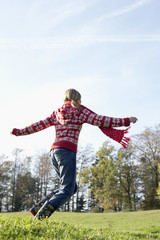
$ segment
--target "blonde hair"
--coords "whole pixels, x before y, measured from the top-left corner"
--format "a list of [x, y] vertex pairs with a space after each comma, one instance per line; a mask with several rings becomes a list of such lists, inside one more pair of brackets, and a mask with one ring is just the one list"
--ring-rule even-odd
[[81, 107], [80, 105], [81, 101], [81, 95], [77, 90], [73, 89], [70, 89], [66, 90], [66, 91], [64, 95], [64, 102], [67, 101], [71, 101], [72, 108], [73, 107], [80, 109]]

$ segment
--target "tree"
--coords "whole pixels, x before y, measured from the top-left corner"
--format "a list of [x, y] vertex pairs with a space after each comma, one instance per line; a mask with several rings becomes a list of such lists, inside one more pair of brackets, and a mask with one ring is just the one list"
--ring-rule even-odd
[[98, 164], [95, 166], [93, 166], [92, 173], [92, 186], [91, 188], [95, 196], [98, 200], [98, 204], [104, 208], [105, 209], [116, 209], [117, 203], [117, 187], [118, 181], [116, 177], [115, 155], [115, 150], [113, 146], [111, 145], [109, 141], [105, 141], [107, 142], [104, 142], [101, 148], [97, 153], [99, 160]]
[[115, 208], [117, 201], [117, 187], [118, 181], [116, 177], [115, 155], [115, 150], [113, 146], [108, 142], [105, 142], [102, 146], [102, 148], [97, 152], [98, 162], [97, 164], [92, 165], [92, 166], [85, 169], [81, 174], [81, 182], [84, 183], [89, 183], [90, 189], [91, 194], [95, 197], [94, 201], [94, 203], [96, 198], [96, 203], [100, 206], [105, 209]]
[[[28, 193], [31, 197], [31, 195], [34, 191], [35, 184], [33, 187], [33, 183], [34, 181], [32, 177], [31, 178], [31, 173], [30, 168], [31, 158], [23, 155], [23, 150], [21, 149], [14, 149], [13, 153], [14, 159], [12, 162], [11, 179], [10, 183], [11, 205], [11, 211], [17, 211], [24, 210], [24, 208], [28, 208], [30, 206], [26, 206], [26, 203], [25, 205], [27, 191], [31, 191], [32, 192]], [[33, 196], [30, 205], [33, 203]], [[32, 187], [32, 191], [31, 189]]]
[[137, 157], [137, 161], [139, 161], [139, 166], [141, 185], [141, 192], [143, 196], [142, 203], [141, 205], [142, 209], [155, 209], [160, 207], [160, 201], [157, 197], [157, 191], [159, 183], [159, 175], [158, 166], [160, 162], [160, 124], [156, 126], [154, 127], [156, 128], [148, 128], [143, 132], [142, 133], [135, 136], [135, 149]]
[[93, 146], [91, 144], [87, 144], [87, 145], [83, 147], [81, 146], [79, 149], [77, 156], [77, 181], [78, 189], [76, 195], [76, 211], [80, 211], [84, 210], [85, 206], [85, 205], [87, 201], [85, 200], [87, 196], [87, 191], [86, 186], [85, 184], [81, 184], [81, 173], [87, 166], [91, 166], [95, 161], [96, 159], [96, 155], [94, 152]]
[[2, 201], [4, 200], [6, 207], [7, 211], [8, 209], [8, 197], [9, 185], [10, 179], [11, 165], [12, 165], [11, 161], [9, 161], [7, 156], [3, 155], [1, 155], [0, 158], [0, 213], [4, 208], [5, 210], [5, 205], [3, 208], [3, 204]]
[[20, 153], [24, 150], [20, 149], [14, 149], [13, 152], [14, 160], [12, 162], [11, 180], [10, 188], [11, 198], [11, 211], [15, 211], [16, 208], [15, 203], [15, 195], [16, 185], [16, 181], [18, 174], [19, 172], [20, 174], [20, 161], [21, 163]]
[[106, 210], [111, 209], [115, 211], [120, 211], [123, 209], [136, 210], [138, 203], [139, 198], [138, 195], [138, 185], [139, 183], [137, 171], [137, 165], [134, 158], [134, 150], [131, 145], [125, 150], [121, 149], [117, 152], [110, 142], [105, 142], [97, 153], [98, 160], [95, 164], [90, 167], [85, 168], [81, 175], [81, 183], [89, 183], [90, 193], [92, 197], [93, 201], [92, 207], [96, 207], [97, 204]]
[[56, 175], [53, 170], [54, 170], [50, 159], [50, 153], [46, 152], [42, 152], [37, 155], [35, 160], [36, 160], [34, 167], [34, 176], [36, 180], [35, 197], [35, 202], [37, 202], [43, 198], [44, 196], [48, 195], [49, 192], [55, 188], [56, 188], [59, 182]]
[[118, 205], [119, 203], [118, 209], [121, 210], [121, 209], [136, 210], [137, 208], [138, 203], [139, 199], [139, 186], [138, 167], [134, 157], [134, 149], [132, 145], [131, 144], [124, 150], [125, 149], [120, 149], [117, 154], [116, 166], [117, 170], [118, 184], [118, 194], [119, 198]]
[[16, 182], [15, 199], [15, 206], [14, 211], [19, 211], [26, 210], [30, 209], [33, 204], [34, 200], [33, 198], [35, 190], [35, 184], [36, 182], [34, 178], [32, 177], [30, 172], [25, 172], [27, 173], [18, 174], [17, 179], [16, 177]]

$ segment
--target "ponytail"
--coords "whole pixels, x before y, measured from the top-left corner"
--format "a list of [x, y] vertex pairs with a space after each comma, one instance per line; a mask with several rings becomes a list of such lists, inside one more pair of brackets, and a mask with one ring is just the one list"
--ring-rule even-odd
[[77, 90], [73, 89], [68, 89], [65, 93], [64, 97], [64, 101], [71, 101], [71, 106], [76, 108], [81, 109], [80, 103], [81, 101], [81, 95]]
[[81, 107], [79, 103], [74, 101], [75, 100], [71, 100], [71, 106], [76, 108], [80, 109]]

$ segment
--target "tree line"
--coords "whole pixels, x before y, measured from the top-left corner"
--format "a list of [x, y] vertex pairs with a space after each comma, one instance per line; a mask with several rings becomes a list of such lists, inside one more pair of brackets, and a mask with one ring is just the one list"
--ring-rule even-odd
[[[52, 164], [49, 152], [42, 151], [34, 156], [25, 156], [23, 149], [14, 149], [11, 157], [3, 155], [0, 156], [0, 212], [28, 211], [35, 203], [39, 202], [42, 198], [55, 190], [59, 188], [60, 183]], [[80, 186], [80, 181], [77, 174], [77, 179], [78, 189], [77, 193], [73, 196], [71, 200], [59, 209], [65, 211], [80, 211], [84, 209], [86, 202], [85, 198], [87, 198], [87, 191], [84, 186]], [[94, 161], [95, 156], [93, 147], [90, 145], [86, 145], [85, 147], [81, 147], [78, 153], [77, 160], [77, 173], [82, 171]]]
[[[139, 210], [158, 209], [160, 206], [160, 145], [160, 124], [152, 128], [146, 128], [143, 132], [132, 137], [132, 141], [129, 145], [126, 150], [122, 149], [117, 150], [109, 141], [104, 142], [99, 151], [95, 154], [92, 145], [87, 145], [84, 147], [80, 147], [77, 156], [77, 178], [78, 190], [76, 194], [63, 206], [58, 210], [67, 211], [106, 211]], [[28, 211], [33, 205], [51, 192], [59, 187], [59, 180], [53, 168], [49, 153], [44, 151], [34, 156], [25, 156], [23, 150], [19, 149], [15, 149], [11, 157], [0, 155], [0, 212], [17, 211]]]
[[129, 145], [126, 150], [122, 149], [117, 151], [109, 142], [105, 142], [97, 153], [98, 158], [98, 162], [80, 173], [82, 184], [88, 184], [90, 193], [95, 196], [96, 205], [100, 206], [106, 210], [120, 211], [123, 210], [143, 210], [156, 209], [160, 208], [160, 170], [160, 124], [153, 128], [147, 128], [141, 133], [131, 138], [134, 140]]

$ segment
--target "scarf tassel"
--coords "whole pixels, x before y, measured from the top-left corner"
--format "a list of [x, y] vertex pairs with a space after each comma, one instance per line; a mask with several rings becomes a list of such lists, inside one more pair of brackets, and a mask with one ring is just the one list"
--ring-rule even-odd
[[129, 126], [128, 128], [123, 130], [112, 128], [101, 128], [100, 126], [101, 131], [107, 136], [121, 144], [123, 147], [124, 148], [126, 149], [128, 145], [130, 140], [132, 140], [128, 137], [123, 136], [129, 132], [128, 130], [131, 128]]
[[122, 139], [121, 139], [120, 143], [123, 147], [124, 148], [126, 149], [131, 139], [132, 138], [126, 137], [124, 135], [128, 133], [129, 133], [129, 131], [130, 127], [126, 128], [128, 129], [122, 130], [123, 131], [123, 135]]
[[[122, 141], [121, 139], [120, 143], [122, 146], [123, 147], [126, 149], [131, 139], [128, 137], [124, 137], [123, 135]], [[129, 133], [129, 131], [130, 127], [124, 130], [123, 131], [124, 134]]]
[[130, 133], [129, 132], [130, 127], [126, 128], [128, 129], [123, 130], [124, 132], [124, 134]]
[[124, 148], [126, 149], [131, 139], [128, 137], [123, 137], [120, 143], [123, 147]]

